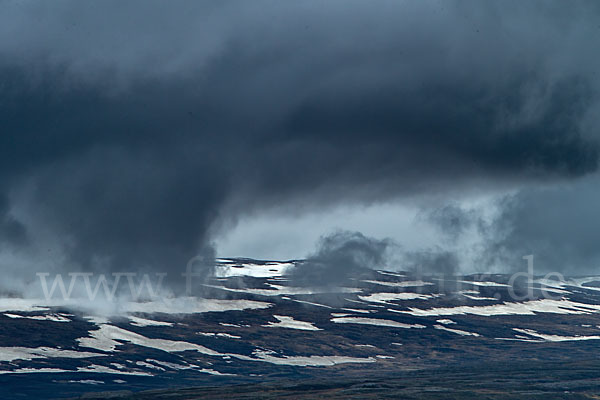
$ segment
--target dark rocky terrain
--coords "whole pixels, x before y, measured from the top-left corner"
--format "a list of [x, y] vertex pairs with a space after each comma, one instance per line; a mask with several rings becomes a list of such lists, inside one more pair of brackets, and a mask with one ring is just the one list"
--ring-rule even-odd
[[578, 277], [560, 281], [535, 278], [510, 287], [508, 275], [426, 276], [405, 273], [365, 270], [360, 276], [337, 287], [297, 287], [284, 274], [295, 267], [295, 262], [268, 262], [238, 259], [220, 261], [216, 276], [203, 284], [203, 298], [184, 297], [121, 304], [118, 312], [79, 309], [72, 304], [46, 304], [38, 299], [0, 298], [0, 398], [133, 398], [137, 399], [288, 398], [406, 398], [411, 399], [486, 398], [598, 398], [600, 391], [600, 300], [599, 277]]

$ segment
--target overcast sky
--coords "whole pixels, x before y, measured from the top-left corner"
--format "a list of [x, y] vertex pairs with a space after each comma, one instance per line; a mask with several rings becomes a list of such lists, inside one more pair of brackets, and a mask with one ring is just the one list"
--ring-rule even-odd
[[270, 258], [299, 258], [311, 252], [320, 236], [342, 229], [397, 242], [406, 254], [454, 253], [464, 270], [516, 269], [525, 254], [535, 254], [542, 268], [578, 273], [600, 268], [600, 227], [598, 167], [600, 8], [599, 2], [447, 1], [101, 1], [0, 1], [0, 267], [16, 280], [40, 270], [179, 270], [196, 253], [215, 250], [218, 255]]

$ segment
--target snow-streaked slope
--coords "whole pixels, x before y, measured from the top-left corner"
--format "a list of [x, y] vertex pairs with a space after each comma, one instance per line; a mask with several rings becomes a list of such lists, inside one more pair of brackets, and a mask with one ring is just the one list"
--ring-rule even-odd
[[10, 362], [16, 360], [31, 360], [37, 358], [88, 358], [105, 356], [105, 354], [91, 352], [70, 350], [48, 347], [26, 348], [28, 347], [0, 347], [0, 361]]
[[534, 330], [530, 329], [513, 328], [514, 331], [518, 332], [537, 338], [539, 338], [545, 341], [552, 342], [572, 341], [591, 340], [600, 340], [600, 335], [591, 335], [587, 336], [583, 335], [579, 336], [566, 336], [550, 334], [546, 334], [540, 333]]
[[34, 316], [27, 315], [26, 316], [8, 313], [4, 313], [3, 315], [10, 318], [15, 319], [28, 319], [42, 321], [66, 322], [72, 321], [68, 317], [63, 314], [54, 314], [54, 313], [43, 315], [32, 315]]
[[164, 339], [157, 339], [149, 338], [137, 333], [133, 332], [108, 324], [101, 324], [98, 329], [91, 331], [89, 337], [84, 337], [77, 339], [81, 347], [91, 348], [107, 352], [111, 352], [124, 342], [128, 342], [140, 346], [152, 348], [168, 352], [178, 352], [190, 350], [209, 355], [222, 355], [217, 352], [200, 345], [183, 341], [176, 341]]

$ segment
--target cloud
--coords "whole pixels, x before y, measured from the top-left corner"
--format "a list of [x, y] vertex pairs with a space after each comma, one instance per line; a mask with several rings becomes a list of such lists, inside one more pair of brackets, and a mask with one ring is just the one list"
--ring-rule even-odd
[[368, 276], [369, 270], [386, 267], [393, 252], [399, 247], [389, 239], [377, 239], [365, 236], [359, 232], [339, 231], [322, 237], [318, 242], [316, 251], [306, 257], [306, 259], [291, 270], [288, 276], [294, 285], [314, 287], [339, 287], [348, 283], [350, 279], [358, 279], [362, 276]]
[[508, 270], [524, 269], [526, 265], [522, 257], [530, 254], [534, 255], [534, 266], [537, 273], [556, 271], [572, 275], [576, 274], [595, 273], [600, 266], [600, 251], [597, 240], [600, 234], [600, 222], [597, 210], [600, 193], [598, 189], [598, 176], [596, 175], [579, 181], [554, 187], [534, 187], [522, 190], [513, 196], [508, 197], [504, 200], [501, 213], [489, 230], [485, 254], [488, 258], [488, 263], [502, 264]]
[[469, 229], [480, 221], [480, 217], [475, 209], [465, 209], [456, 204], [446, 204], [446, 205], [432, 210], [428, 209], [421, 212], [420, 218], [431, 223], [435, 226], [452, 241], [456, 240]]
[[8, 200], [4, 197], [0, 196], [0, 246], [4, 244], [13, 245], [22, 245], [26, 243], [27, 239], [27, 233], [25, 227], [9, 213], [8, 206]]
[[406, 266], [406, 270], [419, 274], [423, 273], [427, 274], [444, 275], [454, 275], [460, 272], [459, 258], [454, 252], [442, 249], [443, 248], [436, 247], [436, 248], [407, 252], [404, 256], [404, 262]]
[[371, 204], [399, 198], [457, 190], [511, 187], [541, 181], [550, 183], [596, 172], [599, 142], [596, 133], [597, 88], [595, 46], [597, 27], [589, 2], [572, 8], [556, 3], [497, 5], [477, 3], [418, 3], [384, 2], [376, 8], [363, 2], [246, 3], [178, 2], [79, 3], [67, 1], [52, 5], [44, 3], [2, 3], [0, 15], [0, 92], [3, 133], [0, 137], [0, 190], [7, 202], [1, 230], [13, 238], [27, 234], [32, 253], [44, 248], [49, 235], [65, 257], [67, 268], [120, 270], [132, 268], [163, 270], [182, 269], [188, 259], [210, 244], [217, 227], [234, 225], [241, 217], [274, 207], [296, 214], [343, 204]]
[[422, 248], [414, 250], [408, 249], [390, 238], [379, 239], [367, 236], [359, 232], [353, 231], [337, 231], [320, 238], [314, 251], [306, 256], [296, 267], [288, 272], [288, 276], [293, 285], [313, 287], [341, 287], [356, 279], [366, 279], [372, 277], [372, 271], [377, 269], [407, 271], [417, 277], [425, 275], [451, 276], [460, 273], [460, 259], [455, 251], [436, 246]]

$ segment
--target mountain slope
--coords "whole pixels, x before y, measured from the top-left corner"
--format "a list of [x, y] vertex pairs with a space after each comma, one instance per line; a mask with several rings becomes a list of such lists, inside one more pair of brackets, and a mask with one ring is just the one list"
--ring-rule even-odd
[[[219, 261], [215, 276], [200, 283], [203, 298], [179, 297], [120, 303], [119, 313], [103, 313], [36, 299], [0, 298], [0, 395], [4, 398], [68, 398], [96, 392], [107, 398], [108, 392], [131, 393], [154, 389], [191, 397], [194, 390], [202, 397], [238, 391], [239, 397], [254, 390], [293, 393], [295, 385], [304, 382], [323, 396], [360, 394], [364, 384], [372, 388], [372, 394], [384, 389], [402, 396], [428, 388], [428, 398], [437, 398], [432, 380], [439, 376], [442, 394], [453, 388], [460, 395], [498, 389], [498, 385], [484, 386], [476, 376], [495, 370], [507, 390], [536, 393], [564, 392], [564, 371], [584, 377], [579, 389], [570, 387], [570, 391], [584, 390], [596, 376], [582, 373], [593, 369], [600, 340], [600, 292], [595, 283], [600, 277], [582, 277], [561, 281], [537, 279], [511, 287], [507, 275], [439, 276], [416, 276], [411, 273], [367, 270], [340, 286], [299, 287], [287, 278], [288, 271], [301, 267], [301, 262], [275, 262], [236, 259]], [[538, 375], [550, 370], [558, 365], [554, 389]], [[523, 388], [519, 376], [529, 373], [539, 378], [528, 379], [530, 386]], [[214, 387], [201, 392], [200, 386]], [[559, 367], [566, 362], [572, 367]]]

